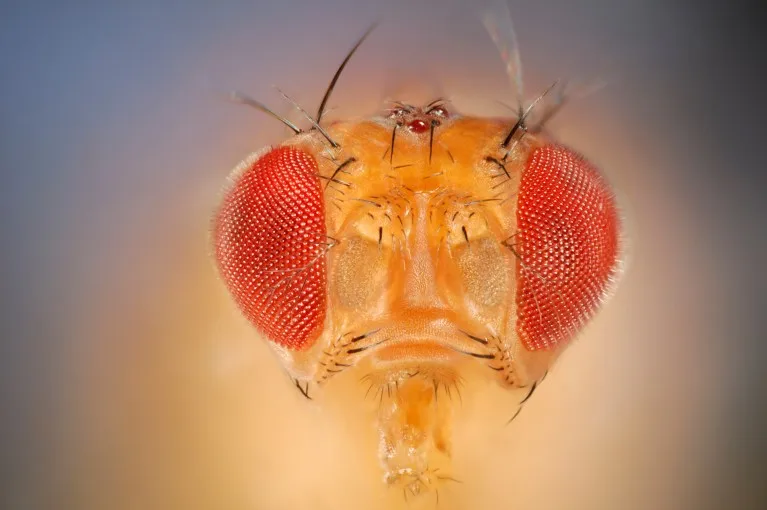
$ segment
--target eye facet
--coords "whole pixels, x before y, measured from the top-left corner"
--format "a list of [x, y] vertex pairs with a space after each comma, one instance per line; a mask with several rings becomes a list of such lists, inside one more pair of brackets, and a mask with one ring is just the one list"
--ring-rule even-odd
[[550, 350], [569, 340], [597, 310], [617, 272], [619, 249], [619, 216], [609, 185], [591, 164], [569, 149], [554, 145], [546, 145], [533, 151], [522, 174], [518, 198], [517, 221], [518, 233], [515, 245], [518, 257], [517, 326], [520, 339], [527, 350]]
[[289, 147], [280, 147], [270, 151], [258, 159], [247, 159], [235, 172], [237, 176], [233, 185], [227, 192], [215, 217], [213, 230], [216, 262], [224, 281], [244, 315], [273, 342], [293, 350], [305, 350], [315, 341], [323, 326], [326, 312], [326, 260], [327, 242], [324, 203], [315, 160], [307, 152]]

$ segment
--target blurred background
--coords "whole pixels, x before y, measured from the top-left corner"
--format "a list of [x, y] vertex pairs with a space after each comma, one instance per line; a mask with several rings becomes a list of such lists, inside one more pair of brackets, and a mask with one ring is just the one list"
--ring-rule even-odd
[[[208, 257], [208, 221], [227, 173], [248, 153], [287, 136], [279, 122], [225, 99], [231, 89], [241, 90], [292, 116], [271, 85], [277, 85], [312, 112], [343, 55], [375, 19], [382, 23], [350, 63], [331, 100], [331, 117], [365, 116], [377, 112], [386, 98], [416, 101], [445, 95], [465, 114], [507, 115], [498, 101], [514, 103], [505, 70], [472, 2], [331, 0], [327, 2], [0, 2], [0, 226], [3, 240], [0, 364], [0, 507], [11, 509], [324, 509], [405, 507], [400, 498], [381, 489], [370, 420], [354, 403], [354, 389], [332, 388], [309, 404], [291, 385], [277, 360], [236, 313], [218, 283]], [[516, 408], [498, 388], [472, 388], [456, 427], [456, 477], [465, 482], [442, 494], [442, 508], [535, 509], [762, 509], [767, 505], [764, 313], [765, 269], [765, 153], [754, 148], [764, 131], [763, 17], [745, 3], [662, 1], [567, 1], [511, 2], [522, 54], [527, 93], [530, 98], [556, 78], [604, 78], [609, 86], [567, 106], [549, 126], [555, 135], [602, 167], [622, 196], [631, 244], [628, 270], [617, 295], [565, 355], [511, 427], [502, 426]]]

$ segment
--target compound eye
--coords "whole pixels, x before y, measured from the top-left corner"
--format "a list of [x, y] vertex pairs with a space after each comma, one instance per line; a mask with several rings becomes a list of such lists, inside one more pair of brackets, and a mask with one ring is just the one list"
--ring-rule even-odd
[[245, 160], [235, 172], [236, 177], [232, 186], [226, 193], [214, 219], [215, 258], [222, 278], [241, 311], [270, 341], [294, 350], [304, 350], [311, 346], [321, 332], [326, 315], [326, 258], [327, 243], [324, 204], [316, 161], [307, 152], [291, 147], [282, 147], [271, 150], [258, 159]]
[[609, 290], [618, 268], [620, 223], [615, 202], [609, 185], [591, 164], [569, 149], [553, 144], [534, 149], [521, 177], [518, 199], [517, 216], [518, 233], [514, 242], [517, 259], [518, 286], [516, 299], [518, 320], [517, 327], [521, 342], [529, 350], [553, 349], [569, 341], [594, 314]]

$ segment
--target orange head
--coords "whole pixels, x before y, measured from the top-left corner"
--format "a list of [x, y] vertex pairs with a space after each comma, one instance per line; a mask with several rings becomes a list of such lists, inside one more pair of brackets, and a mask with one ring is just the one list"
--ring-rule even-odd
[[594, 314], [609, 292], [619, 269], [620, 221], [611, 188], [595, 167], [574, 151], [524, 129], [519, 120], [455, 116], [441, 100], [421, 108], [398, 103], [384, 115], [360, 121], [333, 122], [324, 128], [300, 133], [281, 144], [250, 156], [237, 168], [214, 219], [215, 256], [219, 271], [237, 306], [278, 352], [303, 394], [354, 367], [361, 371], [382, 400], [379, 410], [380, 456], [385, 482], [416, 496], [440, 479], [435, 473], [450, 465], [450, 409], [437, 404], [440, 387], [448, 392], [479, 364], [487, 365], [486, 376], [507, 387], [535, 387], [561, 352]]
[[356, 122], [334, 122], [325, 129], [337, 148], [315, 131], [299, 134], [280, 145], [247, 158], [236, 171], [214, 220], [215, 255], [222, 276], [241, 311], [284, 355], [296, 378], [321, 383], [336, 372], [327, 372], [328, 362], [345, 368], [366, 359], [373, 369], [411, 363], [456, 366], [467, 357], [489, 364], [504, 383], [521, 387], [541, 377], [555, 358], [599, 308], [618, 272], [620, 220], [609, 184], [589, 162], [570, 149], [520, 129], [505, 149], [503, 144], [512, 120], [454, 116], [441, 101], [423, 109], [400, 104], [387, 115]]

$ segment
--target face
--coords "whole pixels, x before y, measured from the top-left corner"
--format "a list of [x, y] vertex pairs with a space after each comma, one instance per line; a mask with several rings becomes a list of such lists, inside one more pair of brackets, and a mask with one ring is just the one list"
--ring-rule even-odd
[[438, 395], [456, 389], [466, 377], [482, 377], [509, 389], [536, 387], [552, 364], [610, 294], [619, 273], [621, 242], [619, 213], [608, 182], [582, 155], [526, 128], [524, 119], [482, 118], [460, 115], [442, 100], [421, 107], [400, 103], [369, 119], [328, 123], [249, 156], [234, 170], [212, 224], [217, 267], [236, 305], [278, 354], [299, 390], [309, 398], [330, 380], [360, 372], [380, 400], [377, 421], [381, 445], [379, 455], [385, 482], [413, 495], [437, 487], [449, 475], [451, 403]]

